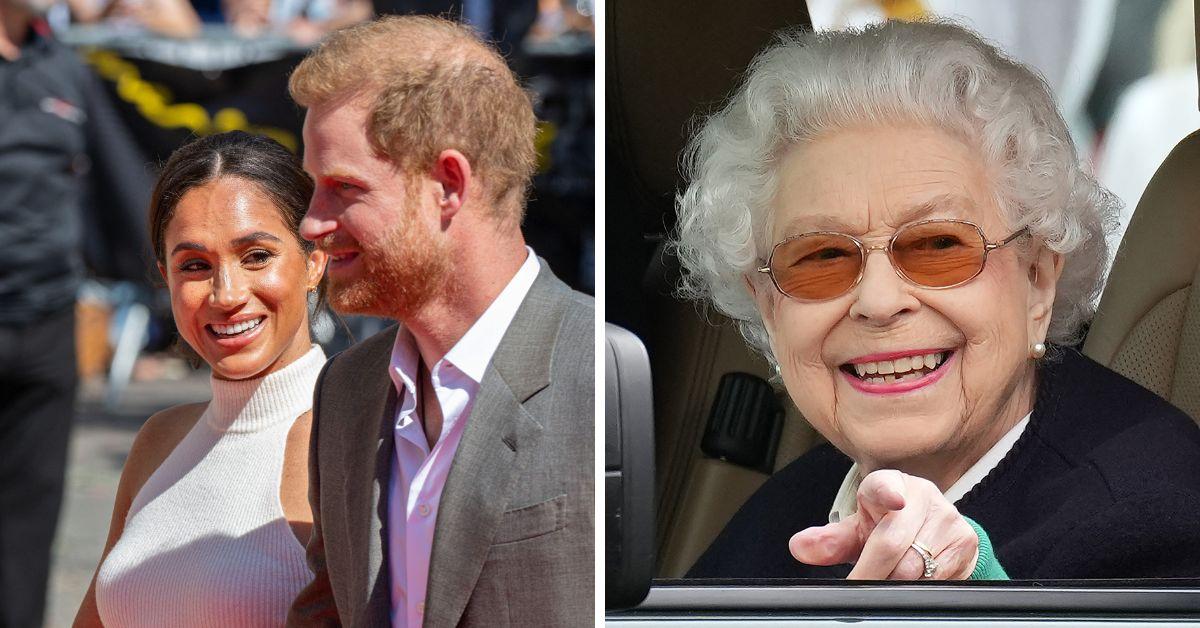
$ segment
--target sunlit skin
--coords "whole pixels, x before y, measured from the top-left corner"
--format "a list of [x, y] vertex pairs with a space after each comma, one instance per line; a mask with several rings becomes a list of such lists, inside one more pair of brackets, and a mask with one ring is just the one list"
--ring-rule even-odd
[[[1032, 409], [1035, 382], [1029, 346], [1045, 339], [1062, 258], [1026, 238], [989, 254], [983, 273], [965, 285], [940, 291], [912, 285], [899, 276], [883, 251], [869, 253], [861, 282], [845, 295], [820, 302], [800, 302], [781, 295], [764, 275], [746, 280], [764, 320], [785, 387], [806, 419], [829, 441], [860, 464], [865, 475], [880, 469], [901, 470], [903, 479], [867, 476], [861, 519], [847, 523], [836, 542], [829, 536], [836, 526], [825, 526], [792, 543], [793, 555], [825, 565], [831, 548], [835, 559], [856, 559], [878, 521], [893, 506], [915, 503], [922, 514], [929, 508], [954, 511], [941, 495], [1005, 433]], [[1012, 233], [994, 200], [989, 173], [975, 150], [946, 133], [928, 127], [864, 127], [840, 131], [788, 151], [779, 164], [779, 182], [763, 248], [790, 236], [814, 230], [833, 230], [856, 236], [869, 246], [884, 245], [899, 226], [918, 220], [938, 218], [966, 219], [980, 225], [989, 241], [999, 241]], [[911, 391], [873, 395], [854, 388], [839, 367], [862, 356], [908, 350], [953, 351], [939, 380]], [[854, 576], [887, 578], [905, 551], [920, 564], [904, 542], [880, 561], [873, 552]], [[933, 537], [954, 529], [941, 550], [975, 535], [963, 524], [937, 522]], [[971, 568], [956, 564], [959, 578], [969, 574]], [[960, 562], [973, 564], [973, 547]]]
[[[181, 337], [212, 367], [215, 378], [242, 379], [264, 376], [291, 363], [312, 348], [308, 332], [307, 291], [319, 283], [325, 264], [325, 252], [317, 250], [306, 254], [271, 201], [256, 185], [234, 177], [225, 177], [190, 190], [179, 201], [164, 234], [165, 261], [159, 265], [170, 292], [174, 318]], [[228, 325], [262, 318], [260, 326], [234, 338], [221, 338], [212, 325]]]

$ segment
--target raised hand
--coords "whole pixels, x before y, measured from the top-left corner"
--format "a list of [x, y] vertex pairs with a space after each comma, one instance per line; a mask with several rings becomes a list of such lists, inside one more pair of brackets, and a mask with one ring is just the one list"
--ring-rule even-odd
[[793, 535], [789, 542], [789, 550], [798, 561], [814, 565], [855, 564], [848, 579], [885, 580], [914, 580], [926, 578], [926, 563], [914, 543], [928, 551], [935, 567], [929, 578], [942, 580], [965, 579], [971, 575], [978, 558], [978, 535], [932, 482], [894, 470], [877, 470], [864, 477], [857, 493], [858, 511], [837, 523], [808, 528]]

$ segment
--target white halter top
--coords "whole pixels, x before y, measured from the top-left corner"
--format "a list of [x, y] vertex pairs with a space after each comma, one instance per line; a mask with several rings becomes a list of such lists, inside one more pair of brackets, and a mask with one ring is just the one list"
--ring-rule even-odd
[[145, 483], [132, 502], [121, 537], [101, 565], [96, 581], [96, 602], [104, 625], [126, 627], [283, 626], [290, 603], [312, 577], [305, 561], [305, 550], [285, 519], [279, 495], [286, 439], [296, 418], [311, 408], [314, 385], [326, 358], [316, 344], [307, 354], [284, 368], [265, 377], [240, 381], [212, 380], [213, 399], [195, 425]]

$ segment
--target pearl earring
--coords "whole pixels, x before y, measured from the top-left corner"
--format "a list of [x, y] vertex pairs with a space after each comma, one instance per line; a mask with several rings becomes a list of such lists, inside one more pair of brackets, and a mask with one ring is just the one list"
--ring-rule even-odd
[[1031, 348], [1030, 354], [1033, 359], [1040, 359], [1045, 355], [1046, 351], [1046, 344], [1039, 342], [1032, 345]]

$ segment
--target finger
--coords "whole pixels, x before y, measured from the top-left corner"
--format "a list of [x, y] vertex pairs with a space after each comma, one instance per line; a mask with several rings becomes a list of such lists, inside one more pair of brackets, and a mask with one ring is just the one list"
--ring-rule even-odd
[[[916, 580], [924, 578], [925, 568], [925, 561], [911, 545], [904, 553], [894, 569], [886, 578], [890, 580]], [[940, 559], [935, 558], [936, 568], [931, 578], [940, 579], [944, 572]]]
[[807, 528], [793, 535], [789, 541], [789, 549], [795, 559], [806, 564], [826, 566], [853, 562], [857, 560], [862, 550], [865, 539], [860, 530], [859, 517], [857, 514], [835, 523]]
[[906, 498], [907, 488], [904, 474], [896, 470], [877, 470], [867, 475], [860, 484], [857, 495], [859, 509], [866, 512], [872, 520], [877, 521], [889, 512], [902, 510], [906, 504]]
[[929, 481], [894, 470], [880, 470], [871, 473], [861, 482], [858, 496], [861, 509], [880, 517], [878, 526], [870, 533], [859, 560], [849, 577], [867, 579], [889, 578], [899, 567], [901, 575], [915, 571], [914, 577], [924, 573], [924, 560], [910, 547], [919, 532], [925, 525], [936, 500], [944, 501], [936, 486]]
[[977, 543], [968, 544], [961, 542], [957, 542], [936, 556], [937, 570], [932, 579], [945, 580], [964, 580], [970, 577], [974, 569], [977, 558]]
[[979, 537], [971, 526], [954, 510], [952, 519], [947, 522], [945, 526], [946, 530], [941, 538], [945, 539], [945, 545], [939, 553], [935, 554], [935, 559], [938, 564], [938, 570], [933, 578], [940, 579], [967, 579], [974, 571], [978, 558]]
[[[934, 558], [936, 568], [930, 578], [940, 580], [966, 579], [973, 572], [977, 559], [978, 537], [953, 506], [945, 503], [948, 508], [939, 508], [935, 501], [927, 513], [925, 525], [917, 532], [915, 539], [928, 547]], [[910, 547], [888, 579], [911, 580], [924, 578], [925, 561], [916, 550]]]
[[890, 512], [883, 516], [866, 541], [858, 561], [847, 578], [851, 579], [870, 579], [879, 580], [886, 579], [898, 566], [924, 523], [925, 511], [921, 502], [911, 501], [904, 509]]

